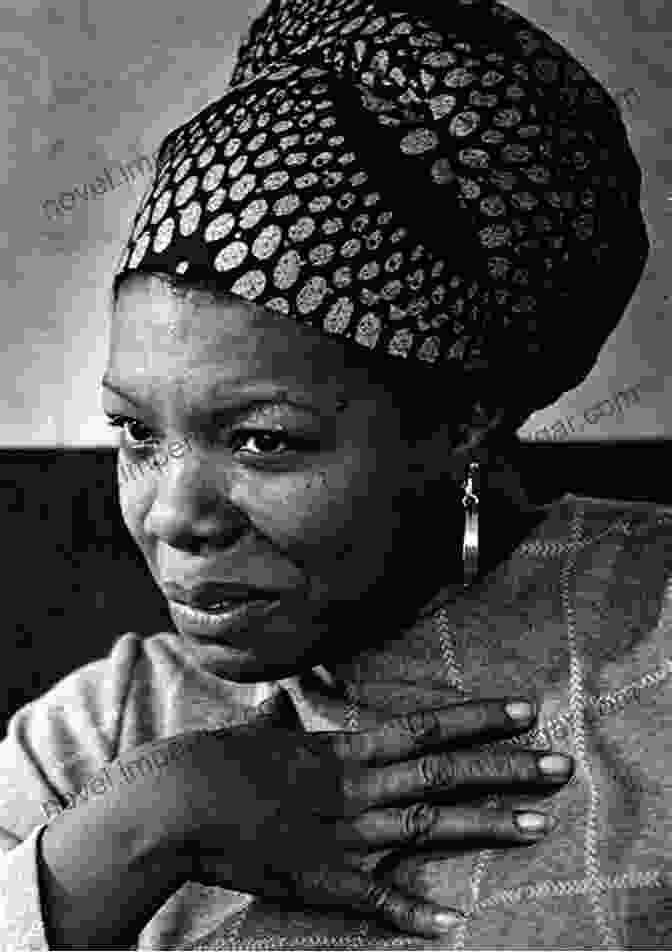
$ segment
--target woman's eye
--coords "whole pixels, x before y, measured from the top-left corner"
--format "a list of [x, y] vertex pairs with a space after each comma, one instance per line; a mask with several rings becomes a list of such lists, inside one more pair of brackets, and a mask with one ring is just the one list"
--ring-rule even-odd
[[144, 424], [139, 421], [132, 418], [120, 415], [115, 415], [107, 414], [107, 422], [109, 426], [122, 429], [122, 432], [130, 447], [148, 447], [156, 442], [156, 434]]
[[285, 431], [267, 430], [239, 430], [232, 438], [235, 450], [245, 450], [252, 455], [263, 456], [281, 456], [293, 451], [298, 452], [314, 444], [314, 442], [305, 438], [291, 437]]
[[[250, 456], [279, 458], [303, 451], [316, 446], [316, 441], [305, 437], [291, 436], [284, 430], [241, 429], [233, 432], [231, 441], [234, 452], [242, 451]], [[154, 448], [158, 441], [158, 437], [151, 429], [140, 421], [126, 416], [107, 414], [107, 422], [109, 426], [121, 429], [127, 449], [141, 450]]]

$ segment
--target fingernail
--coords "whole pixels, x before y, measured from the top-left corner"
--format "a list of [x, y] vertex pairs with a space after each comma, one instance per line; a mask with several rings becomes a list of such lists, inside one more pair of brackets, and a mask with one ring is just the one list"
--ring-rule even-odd
[[563, 780], [568, 779], [571, 774], [573, 767], [573, 761], [571, 757], [559, 754], [543, 755], [538, 761], [538, 767], [542, 773], [546, 775], [549, 779], [558, 780]]
[[521, 833], [528, 835], [540, 835], [548, 831], [549, 827], [549, 818], [544, 814], [528, 811], [514, 811], [514, 822]]
[[528, 723], [533, 719], [535, 712], [534, 705], [526, 701], [512, 701], [505, 705], [506, 714], [517, 723], [522, 724]]
[[451, 913], [442, 911], [434, 914], [433, 917], [433, 923], [438, 930], [442, 931], [448, 931], [464, 920], [464, 917], [458, 914]]

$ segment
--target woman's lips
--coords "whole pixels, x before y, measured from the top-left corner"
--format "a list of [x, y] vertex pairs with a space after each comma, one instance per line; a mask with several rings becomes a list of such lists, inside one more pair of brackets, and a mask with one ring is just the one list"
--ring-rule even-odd
[[243, 601], [239, 600], [220, 602], [207, 611], [178, 602], [169, 600], [169, 607], [173, 618], [179, 629], [184, 633], [197, 638], [207, 640], [226, 640], [226, 636], [244, 631], [256, 622], [264, 618], [277, 609], [281, 602], [280, 599], [259, 599]]

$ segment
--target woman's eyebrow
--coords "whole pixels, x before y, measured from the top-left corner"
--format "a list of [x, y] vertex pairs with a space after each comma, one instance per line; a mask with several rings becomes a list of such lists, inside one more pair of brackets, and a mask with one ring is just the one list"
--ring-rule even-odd
[[[282, 403], [322, 415], [326, 413], [341, 414], [351, 402], [341, 396], [330, 404], [316, 402], [315, 399], [301, 393], [282, 386], [268, 386], [256, 388], [248, 388], [239, 392], [234, 399], [228, 399], [224, 401], [234, 410], [265, 403]], [[101, 383], [102, 387], [111, 391], [124, 400], [141, 409], [143, 408], [143, 401], [139, 397], [132, 395], [110, 381], [107, 377], [103, 377]], [[222, 384], [213, 384], [206, 389], [204, 396], [206, 402], [211, 400], [216, 404], [222, 399]]]

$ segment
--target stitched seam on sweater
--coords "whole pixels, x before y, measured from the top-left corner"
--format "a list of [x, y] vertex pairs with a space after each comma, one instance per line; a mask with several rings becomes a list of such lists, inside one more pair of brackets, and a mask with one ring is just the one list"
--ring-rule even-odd
[[[373, 949], [384, 948], [406, 948], [419, 942], [417, 937], [401, 936], [384, 939], [366, 939], [353, 935], [344, 936], [304, 937], [300, 940], [286, 936], [279, 936], [248, 940], [230, 939], [228, 934], [222, 941], [223, 945], [209, 945], [205, 947], [237, 950], [264, 950], [284, 947], [289, 944], [295, 947], [300, 945], [313, 947], [352, 947]], [[507, 890], [500, 890], [484, 899], [474, 903], [471, 913], [475, 915], [499, 906], [523, 905], [530, 903], [587, 894], [592, 885], [586, 877], [582, 880], [572, 879], [552, 879]], [[637, 871], [600, 877], [599, 888], [603, 891], [632, 889], [663, 888], [667, 881], [665, 872], [659, 870]], [[204, 948], [202, 936], [196, 944], [184, 946], [185, 950]]]
[[[472, 915], [487, 911], [497, 906], [523, 905], [548, 899], [558, 899], [589, 894], [594, 882], [586, 879], [547, 879], [537, 883], [499, 891], [485, 899], [477, 900], [471, 910]], [[354, 936], [305, 936], [299, 940], [283, 936], [245, 941], [236, 941], [221, 947], [238, 951], [283, 948], [290, 942], [294, 947], [303, 946], [329, 948], [402, 948], [419, 941], [413, 936], [401, 936], [388, 939], [366, 939]], [[602, 891], [633, 889], [659, 889], [665, 887], [667, 876], [662, 870], [637, 871], [608, 876], [600, 876], [597, 886]], [[457, 942], [452, 948], [458, 949]], [[197, 949], [198, 945], [189, 948]]]
[[[632, 701], [641, 701], [640, 695], [643, 691], [658, 688], [668, 680], [672, 674], [672, 659], [666, 659], [662, 665], [633, 682], [615, 691], [598, 697], [588, 696], [585, 702], [586, 711], [590, 714], [589, 722], [593, 723], [606, 716], [622, 710]], [[509, 739], [508, 743], [523, 745], [537, 742], [551, 747], [554, 735], [561, 736], [571, 730], [571, 711], [563, 711], [547, 721], [544, 725], [535, 728], [525, 734]]]
[[434, 616], [441, 649], [441, 655], [445, 668], [447, 682], [462, 694], [468, 697], [469, 693], [465, 688], [462, 673], [457, 663], [455, 646], [445, 608], [440, 608]]
[[[590, 722], [598, 721], [602, 717], [615, 713], [623, 709], [632, 701], [640, 701], [640, 694], [646, 690], [658, 688], [668, 680], [672, 674], [672, 659], [666, 659], [662, 665], [633, 682], [613, 692], [596, 697], [588, 696], [585, 703], [586, 710], [590, 713]], [[541, 727], [536, 728], [526, 734], [510, 739], [509, 743], [518, 744], [537, 742], [552, 744], [552, 735], [564, 733], [571, 728], [571, 712], [565, 711], [551, 718]]]
[[[621, 519], [616, 521], [595, 536], [586, 538], [555, 540], [532, 540], [521, 544], [519, 551], [525, 555], [536, 555], [556, 557], [564, 556], [600, 541], [606, 536], [618, 531], [626, 535], [630, 535], [637, 531], [637, 527], [633, 528], [631, 520]], [[643, 528], [649, 528], [650, 524]]]
[[[304, 936], [300, 939], [293, 937], [282, 935], [251, 940], [247, 941], [243, 940], [230, 943], [226, 939], [226, 945], [209, 945], [205, 948], [214, 949], [219, 948], [229, 950], [259, 950], [284, 948], [288, 946], [293, 949], [302, 946], [330, 948], [351, 948], [374, 949], [407, 948], [423, 941], [416, 936], [402, 936], [391, 938], [373, 939], [354, 934], [334, 936]], [[201, 944], [189, 947], [195, 950], [203, 947]]]
[[485, 850], [480, 852], [479, 856], [472, 874], [470, 878], [470, 890], [471, 894], [468, 913], [469, 917], [466, 921], [457, 926], [455, 930], [453, 948], [455, 950], [464, 950], [471, 919], [471, 914], [479, 898], [481, 885], [486, 875], [489, 865], [495, 854], [495, 850]]
[[[602, 717], [625, 708], [632, 700], [640, 701], [640, 694], [645, 690], [654, 689], [665, 683], [672, 674], [672, 659], [667, 659], [662, 666], [644, 675], [638, 680], [610, 694], [602, 695], [597, 698], [589, 696], [584, 704], [591, 717], [587, 718], [588, 723], [595, 723]], [[507, 740], [509, 744], [524, 746], [532, 744], [537, 744], [551, 748], [555, 737], [562, 737], [571, 732], [571, 711], [564, 711], [526, 733]]]
[[[473, 910], [474, 914], [501, 905], [516, 905], [548, 899], [588, 894], [594, 882], [585, 878], [581, 880], [573, 879], [568, 880], [552, 879], [507, 890], [498, 891], [477, 903]], [[597, 885], [601, 891], [620, 890], [631, 888], [662, 888], [665, 884], [665, 874], [659, 870], [637, 871], [608, 876], [600, 876]]]
[[[613, 929], [608, 921], [599, 886], [600, 877], [598, 833], [597, 828], [600, 793], [596, 783], [586, 743], [584, 676], [577, 637], [575, 605], [570, 595], [570, 579], [574, 578], [577, 548], [575, 544], [561, 570], [561, 586], [562, 600], [565, 616], [570, 663], [569, 696], [573, 739], [578, 761], [588, 782], [589, 795], [584, 842], [584, 860], [588, 883], [588, 896], [600, 937], [602, 947], [616, 949], [620, 947]], [[579, 506], [572, 520], [571, 535], [576, 544], [580, 541], [583, 530], [583, 507]]]
[[[630, 701], [640, 700], [639, 695], [645, 690], [657, 688], [667, 681], [672, 673], [672, 659], [666, 659], [662, 665], [633, 682], [613, 692], [604, 694], [596, 698], [589, 696], [586, 700], [586, 707], [592, 716], [590, 720], [596, 720], [625, 708]], [[552, 732], [560, 728], [567, 727], [572, 715], [568, 712], [562, 712], [547, 722], [545, 728]]]
[[597, 836], [595, 827], [599, 800], [586, 747], [584, 715], [585, 707], [582, 664], [578, 654], [574, 608], [569, 592], [569, 582], [574, 577], [576, 553], [582, 534], [583, 511], [580, 505], [573, 516], [570, 531], [572, 542], [560, 576], [561, 596], [566, 623], [569, 658], [569, 701], [573, 742], [579, 764], [588, 782], [589, 796], [585, 821], [584, 850], [584, 862], [586, 874], [587, 891], [602, 946], [608, 945], [610, 938], [605, 929], [605, 914], [599, 903], [599, 893], [595, 886], [595, 879], [600, 875], [596, 847]]
[[[511, 556], [533, 557], [537, 556], [559, 557], [568, 554], [573, 547], [584, 548], [600, 541], [605, 537], [615, 531], [621, 531], [626, 535], [638, 535], [659, 527], [663, 525], [672, 525], [672, 512], [658, 515], [654, 520], [633, 526], [631, 521], [627, 519], [621, 519], [614, 522], [607, 528], [594, 536], [582, 539], [577, 544], [571, 540], [533, 540], [521, 543], [513, 552]], [[452, 591], [446, 596], [446, 600], [443, 604], [433, 606], [431, 610], [422, 612], [420, 617], [428, 617], [446, 604], [452, 604], [456, 593]]]
[[636, 535], [648, 532], [653, 528], [672, 524], [672, 513], [663, 513], [650, 520], [633, 525], [632, 518], [624, 518], [618, 519], [596, 535], [583, 538], [579, 540], [568, 539], [560, 540], [531, 540], [527, 542], [522, 542], [516, 552], [525, 555], [540, 555], [561, 556], [573, 550], [584, 548], [601, 540], [616, 531], [620, 531], [627, 536]]
[[254, 902], [254, 897], [250, 897], [249, 901], [235, 914], [234, 922], [229, 930], [228, 930], [226, 939], [228, 943], [234, 943], [238, 941], [238, 937], [250, 910]]

